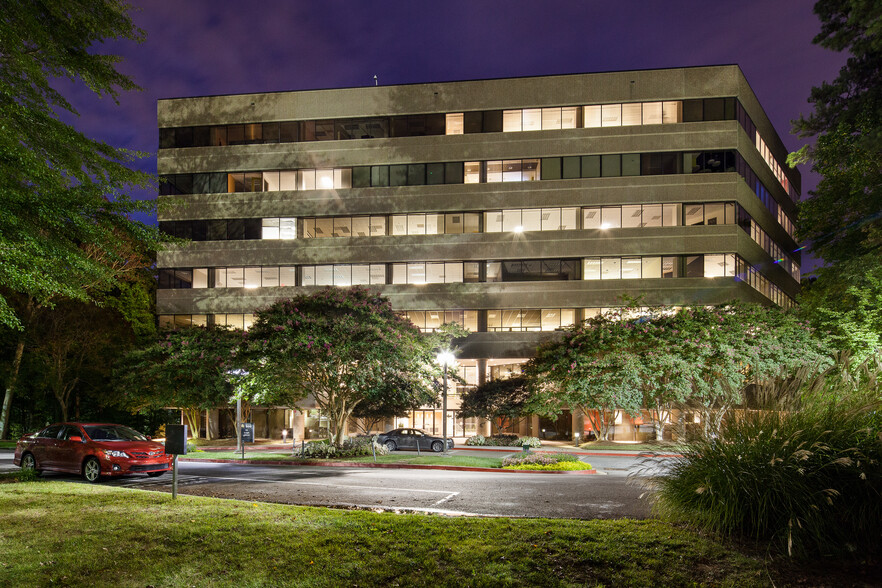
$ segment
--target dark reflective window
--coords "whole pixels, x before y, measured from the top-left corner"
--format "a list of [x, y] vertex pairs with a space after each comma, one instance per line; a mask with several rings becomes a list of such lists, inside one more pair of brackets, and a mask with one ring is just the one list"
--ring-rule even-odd
[[159, 131], [159, 148], [162, 149], [169, 148], [173, 148], [177, 146], [175, 138], [176, 132], [175, 128], [160, 128]]
[[541, 160], [540, 171], [540, 176], [542, 180], [548, 180], [561, 179], [561, 158], [557, 157], [552, 158], [544, 158]]
[[193, 146], [193, 127], [181, 127], [176, 130], [175, 137], [176, 143], [178, 147], [185, 148]]
[[193, 145], [197, 147], [211, 146], [210, 135], [210, 127], [206, 126], [199, 127], [194, 127], [193, 132]]
[[388, 166], [389, 172], [389, 186], [403, 186], [407, 185], [407, 165], [392, 165]]
[[580, 157], [576, 156], [562, 157], [562, 179], [569, 179], [581, 177], [580, 164]]
[[389, 166], [371, 166], [371, 186], [378, 187], [382, 187], [389, 186]]
[[413, 186], [426, 184], [426, 164], [409, 164], [407, 167], [407, 184]]
[[356, 167], [352, 169], [352, 187], [356, 188], [371, 187], [371, 168], [366, 166], [362, 167]]
[[228, 144], [227, 135], [227, 126], [217, 126], [215, 127], [211, 127], [210, 138], [210, 144], [213, 146], [222, 146]]
[[613, 177], [621, 175], [621, 156], [617, 154], [601, 155], [601, 175], [604, 177]]
[[245, 219], [229, 219], [227, 222], [227, 240], [243, 240], [245, 237]]
[[295, 142], [299, 141], [299, 122], [282, 122], [280, 125], [279, 142]]
[[263, 123], [262, 128], [262, 137], [264, 143], [279, 143], [279, 123]]
[[229, 145], [239, 145], [245, 143], [245, 130], [244, 125], [227, 125], [227, 137]]
[[426, 184], [431, 185], [436, 185], [445, 183], [444, 176], [444, 164], [440, 163], [430, 163], [425, 165], [426, 175]]
[[703, 101], [700, 99], [693, 100], [683, 100], [683, 122], [699, 122], [703, 120]]
[[581, 157], [581, 173], [583, 178], [593, 178], [601, 176], [601, 167], [600, 156], [596, 155], [590, 155]]
[[251, 240], [261, 239], [262, 233], [262, 218], [251, 218], [249, 219], [244, 219], [244, 239]]
[[496, 110], [492, 111], [483, 111], [483, 132], [502, 132], [503, 126], [503, 110]]
[[467, 134], [479, 133], [483, 132], [483, 113], [479, 111], [475, 112], [465, 112], [463, 117], [464, 123], [464, 133]]
[[704, 277], [704, 260], [703, 255], [698, 255], [696, 256], [686, 256], [686, 278]]
[[464, 182], [464, 162], [452, 162], [444, 164], [444, 177], [445, 175], [444, 183], [449, 184], [460, 184]]
[[212, 219], [207, 221], [207, 240], [213, 241], [218, 240], [227, 240], [227, 221], [225, 220]]
[[335, 138], [334, 120], [323, 120], [321, 121], [315, 121], [315, 141], [333, 140]]

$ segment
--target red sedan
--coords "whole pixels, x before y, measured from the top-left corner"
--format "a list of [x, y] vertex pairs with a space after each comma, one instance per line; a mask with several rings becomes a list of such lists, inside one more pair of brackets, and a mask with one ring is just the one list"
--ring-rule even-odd
[[145, 472], [148, 476], [159, 476], [172, 468], [173, 455], [165, 454], [165, 446], [124, 425], [92, 423], [58, 423], [33, 434], [25, 436], [18, 440], [13, 463], [24, 469], [33, 469], [37, 471], [52, 471], [79, 474], [88, 482], [96, 482], [103, 476], [114, 476]]

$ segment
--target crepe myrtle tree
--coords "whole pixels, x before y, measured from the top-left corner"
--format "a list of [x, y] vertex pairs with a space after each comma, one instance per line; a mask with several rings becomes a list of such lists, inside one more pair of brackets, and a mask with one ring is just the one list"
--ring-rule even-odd
[[423, 334], [408, 320], [393, 312], [388, 300], [377, 293], [361, 287], [329, 288], [290, 299], [281, 300], [257, 312], [254, 323], [248, 333], [249, 372], [258, 380], [265, 391], [265, 402], [292, 405], [310, 396], [329, 419], [332, 442], [338, 445], [342, 443], [347, 421], [359, 407], [389, 401], [382, 396], [392, 393], [388, 383], [396, 383], [394, 394], [406, 394], [404, 405], [415, 405], [422, 398], [434, 397], [432, 382], [439, 370], [433, 359], [438, 348], [447, 347], [453, 337], [465, 335], [465, 331], [457, 325], [445, 325], [435, 333]]
[[540, 345], [534, 358], [525, 364], [524, 373], [530, 380], [533, 392], [528, 403], [529, 411], [546, 416], [557, 416], [567, 407], [580, 409], [589, 421], [600, 440], [606, 440], [619, 410], [624, 410], [632, 414], [638, 414], [641, 408], [642, 398], [638, 353], [631, 345], [633, 324], [622, 320], [625, 310], [608, 313], [591, 319], [562, 332], [563, 336], [553, 338]]
[[531, 392], [528, 379], [522, 375], [509, 378], [489, 381], [463, 393], [461, 399], [460, 413], [462, 417], [467, 418], [475, 417], [496, 423], [500, 429], [507, 428], [514, 432], [518, 423], [529, 414], [527, 405]]
[[357, 426], [365, 435], [378, 428], [385, 419], [406, 416], [411, 411], [427, 405], [437, 404], [439, 386], [434, 384], [428, 387], [423, 385], [416, 386], [406, 378], [393, 377], [367, 389], [364, 400], [356, 405], [352, 412], [351, 416], [359, 420]]
[[[128, 353], [113, 372], [120, 405], [134, 412], [148, 408], [178, 407], [183, 411], [194, 437], [198, 437], [201, 423], [201, 411], [229, 404], [235, 383], [229, 374], [242, 371], [240, 351], [244, 335], [242, 331], [217, 327], [203, 327], [191, 326], [164, 332], [154, 341]], [[210, 439], [210, 428], [205, 433]]]
[[684, 308], [671, 319], [675, 334], [680, 340], [678, 347], [686, 364], [693, 371], [689, 375], [691, 382], [690, 404], [700, 407], [705, 435], [711, 435], [718, 430], [732, 406], [744, 403], [747, 386], [776, 378], [787, 377], [800, 369], [817, 369], [830, 363], [829, 350], [822, 340], [813, 336], [812, 329], [795, 314], [778, 308], [738, 302], [733, 302], [711, 307]]

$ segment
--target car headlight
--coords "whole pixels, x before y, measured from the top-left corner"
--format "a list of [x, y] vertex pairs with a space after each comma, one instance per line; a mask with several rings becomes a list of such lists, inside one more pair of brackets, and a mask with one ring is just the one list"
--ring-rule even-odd
[[104, 449], [104, 454], [108, 457], [112, 457], [129, 458], [129, 455], [123, 451], [116, 450], [112, 450]]

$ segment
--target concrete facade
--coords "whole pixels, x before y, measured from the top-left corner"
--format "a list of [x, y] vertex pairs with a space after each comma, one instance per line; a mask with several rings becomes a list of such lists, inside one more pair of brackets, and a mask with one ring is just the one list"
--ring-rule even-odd
[[[259, 191], [183, 189], [161, 196], [160, 227], [187, 227], [186, 223], [230, 219], [296, 219], [296, 238], [201, 239], [159, 252], [157, 268], [185, 278], [159, 287], [156, 306], [164, 325], [244, 320], [261, 306], [320, 287], [306, 282], [307, 268], [372, 264], [386, 274], [383, 284], [372, 283], [402, 312], [471, 311], [473, 332], [461, 345], [460, 361], [473, 369], [465, 374], [472, 385], [489, 378], [492, 366], [521, 363], [555, 326], [522, 318], [556, 313], [577, 322], [604, 308], [620, 305], [621, 295], [642, 296], [645, 304], [712, 304], [734, 299], [789, 305], [799, 290], [799, 255], [791, 224], [800, 187], [798, 172], [783, 169], [787, 152], [737, 65], [706, 67], [169, 99], [157, 103], [161, 143], [158, 158], [159, 176], [197, 184], [226, 173], [232, 188], [236, 174], [288, 170], [343, 170], [344, 177], [358, 169], [383, 167], [430, 164], [479, 164], [481, 181], [416, 185], [347, 187], [276, 190], [258, 175]], [[490, 118], [520, 111], [525, 126], [540, 108], [552, 120], [557, 107], [576, 110], [575, 128], [474, 132], [305, 141], [310, 121], [362, 124], [370, 118], [394, 128], [406, 116], [444, 114], [448, 133], [461, 113], [483, 112], [485, 129]], [[588, 229], [587, 209], [645, 206], [677, 204], [679, 218], [674, 226], [618, 226]], [[489, 232], [491, 213], [541, 209], [576, 210], [576, 224], [545, 230]], [[469, 212], [480, 218], [477, 232], [394, 234], [393, 225], [407, 214], [454, 215]], [[369, 215], [386, 218], [383, 235], [308, 238], [304, 219], [351, 218]], [[640, 174], [544, 179], [546, 170], [582, 158], [582, 177], [589, 157], [606, 155], [640, 163]], [[214, 287], [215, 268], [292, 268], [293, 285], [263, 287]], [[213, 145], [189, 146], [189, 133], [239, 132], [237, 127], [274, 129], [297, 120], [301, 140], [225, 141]], [[489, 281], [495, 264], [513, 261], [567, 260], [576, 263], [575, 276], [529, 280], [527, 264], [509, 281]], [[478, 263], [479, 277], [439, 283], [396, 283], [404, 273], [422, 263]], [[739, 168], [710, 173], [681, 172], [649, 173], [651, 154], [672, 154], [672, 161], [707, 161], [720, 152], [737, 154]], [[591, 106], [643, 104], [641, 123], [624, 125], [629, 106], [621, 106], [619, 125], [590, 126]], [[541, 160], [535, 181], [492, 181], [492, 165]], [[729, 203], [739, 219], [688, 224], [688, 210], [705, 203]], [[589, 280], [591, 260], [604, 268], [645, 259], [641, 276]], [[681, 276], [664, 280], [647, 270], [658, 256], [674, 260]], [[695, 273], [703, 260], [737, 260], [720, 275]], [[663, 103], [680, 114], [661, 124], [650, 117]], [[494, 323], [496, 311], [523, 314], [519, 324]], [[728, 100], [723, 120], [710, 113], [719, 98]], [[207, 287], [196, 283], [195, 270], [209, 271]], [[691, 113], [703, 103], [705, 120]], [[462, 429], [466, 433], [479, 427], [476, 422]]]

